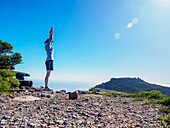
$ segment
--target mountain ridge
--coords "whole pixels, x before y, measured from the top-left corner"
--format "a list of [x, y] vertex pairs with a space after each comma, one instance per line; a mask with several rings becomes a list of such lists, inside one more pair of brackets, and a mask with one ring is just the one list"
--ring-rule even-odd
[[111, 90], [123, 92], [129, 93], [133, 93], [137, 92], [146, 91], [156, 90], [161, 92], [161, 93], [166, 95], [170, 95], [170, 87], [165, 87], [161, 85], [153, 84], [145, 81], [138, 77], [139, 78], [134, 77], [134, 78], [127, 77], [121, 78], [111, 78], [110, 81], [105, 82], [101, 84], [95, 86], [95, 88], [98, 88]]

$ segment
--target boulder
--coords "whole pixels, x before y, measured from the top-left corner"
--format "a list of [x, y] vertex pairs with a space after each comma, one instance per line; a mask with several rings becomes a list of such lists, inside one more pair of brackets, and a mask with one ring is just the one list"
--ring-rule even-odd
[[16, 73], [16, 78], [18, 79], [20, 83], [19, 88], [22, 89], [30, 89], [32, 87], [33, 83], [33, 81], [28, 80], [24, 80], [25, 75], [26, 76], [30, 76], [28, 73], [16, 71], [11, 71]]
[[19, 80], [24, 80], [25, 75], [26, 76], [31, 76], [27, 73], [16, 71], [11, 71], [16, 73], [16, 78]]
[[78, 93], [76, 92], [72, 92], [74, 93], [69, 93], [69, 99], [78, 99]]
[[20, 80], [19, 81], [20, 83], [19, 87], [20, 89], [25, 88], [25, 85], [27, 88], [31, 88], [33, 84], [33, 81]]

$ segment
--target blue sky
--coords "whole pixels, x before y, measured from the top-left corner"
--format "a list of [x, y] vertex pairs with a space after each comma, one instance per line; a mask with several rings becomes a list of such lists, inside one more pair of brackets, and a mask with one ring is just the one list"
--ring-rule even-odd
[[[66, 81], [87, 82], [97, 84], [108, 80], [113, 77], [139, 77], [150, 82], [163, 84], [166, 83], [170, 83], [170, 35], [169, 37], [170, 31], [170, 0], [106, 0], [108, 1], [100, 0], [41, 0], [0, 0], [0, 14], [1, 18], [0, 23], [0, 39], [11, 43], [14, 47], [14, 51], [20, 52], [22, 54], [24, 63], [16, 66], [16, 70], [27, 72], [31, 75], [31, 79], [38, 79], [43, 80], [46, 73], [45, 65], [46, 53], [44, 47], [44, 42], [49, 36], [50, 27], [53, 26], [54, 30], [54, 42], [53, 47], [54, 49], [55, 69], [50, 79], [60, 81]], [[137, 19], [137, 24], [132, 23], [132, 19]], [[115, 38], [116, 33], [120, 34], [120, 38]]]

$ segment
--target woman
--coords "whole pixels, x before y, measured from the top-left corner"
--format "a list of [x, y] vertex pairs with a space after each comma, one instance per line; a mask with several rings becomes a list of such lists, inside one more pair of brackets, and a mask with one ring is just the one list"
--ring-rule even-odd
[[52, 40], [53, 38], [53, 29], [51, 26], [50, 34], [49, 38], [45, 41], [45, 49], [47, 53], [47, 56], [45, 64], [46, 64], [47, 73], [45, 79], [45, 89], [43, 90], [48, 91], [52, 91], [48, 86], [49, 79], [51, 72], [52, 70], [53, 72], [53, 65], [54, 57], [53, 56], [54, 52], [54, 48], [53, 50], [52, 45], [54, 41]]

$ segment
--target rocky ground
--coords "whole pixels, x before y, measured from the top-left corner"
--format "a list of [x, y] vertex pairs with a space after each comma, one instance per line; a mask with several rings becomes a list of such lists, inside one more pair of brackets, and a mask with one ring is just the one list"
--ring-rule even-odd
[[[0, 95], [0, 127], [8, 127], [12, 128], [19, 127], [23, 128], [30, 127], [44, 127], [79, 128], [86, 127], [93, 128], [104, 127], [108, 128], [112, 128], [123, 127], [121, 128], [130, 127], [139, 127], [143, 128], [154, 127], [160, 127], [160, 121], [164, 115], [158, 110], [161, 105], [149, 105], [144, 103], [144, 101], [136, 102], [131, 102], [131, 98], [117, 97], [111, 97], [99, 95], [89, 94], [83, 94], [79, 95], [78, 99], [73, 100], [69, 100], [68, 95], [64, 91], [58, 92], [46, 92], [38, 90], [29, 91], [17, 92], [13, 95]], [[156, 118], [158, 121], [153, 120]]]

